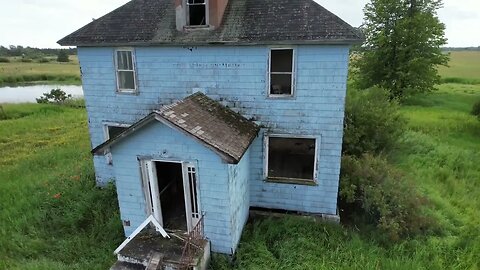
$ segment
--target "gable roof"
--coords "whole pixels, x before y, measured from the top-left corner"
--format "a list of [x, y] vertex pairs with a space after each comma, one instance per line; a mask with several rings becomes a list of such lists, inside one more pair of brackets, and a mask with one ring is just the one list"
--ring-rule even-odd
[[150, 114], [115, 137], [105, 142], [91, 151], [95, 154], [102, 154], [105, 150], [124, 138], [133, 133], [147, 124], [155, 120], [163, 123], [170, 127], [178, 130], [189, 136], [194, 138], [221, 156], [226, 162], [236, 164], [240, 161], [252, 142], [258, 134], [259, 128], [256, 124], [215, 101], [203, 94], [198, 92], [182, 100], [176, 102]]
[[362, 38], [360, 32], [312, 0], [230, 0], [226, 9], [221, 26], [214, 30], [176, 31], [176, 15], [173, 0], [132, 0], [123, 6], [96, 20], [57, 42], [65, 46], [92, 46], [167, 45], [242, 44], [299, 44], [303, 43], [324, 44], [348, 44], [361, 42]]

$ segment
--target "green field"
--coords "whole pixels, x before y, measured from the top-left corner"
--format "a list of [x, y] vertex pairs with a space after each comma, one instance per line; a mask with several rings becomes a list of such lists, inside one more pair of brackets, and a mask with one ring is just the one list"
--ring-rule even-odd
[[55, 61], [55, 59], [48, 59], [51, 61], [47, 63], [32, 62], [28, 63], [21, 62], [19, 58], [10, 58], [11, 63], [0, 63], [0, 85], [14, 85], [26, 83], [41, 83], [56, 84], [60, 83], [65, 84], [80, 84], [80, 71], [77, 56], [70, 56], [71, 61], [68, 63], [60, 63]]
[[461, 83], [472, 84], [480, 84], [480, 51], [455, 51], [450, 53], [451, 60], [448, 67], [440, 67], [439, 70], [440, 74], [445, 82]]
[[[260, 220], [247, 225], [235, 259], [215, 254], [211, 269], [451, 269], [480, 269], [480, 121], [469, 114], [474, 102], [480, 99], [480, 85], [458, 84], [441, 84], [438, 92], [416, 96], [406, 101], [401, 110], [408, 120], [408, 128], [397, 148], [390, 156], [391, 161], [416, 183], [421, 192], [430, 199], [429, 212], [437, 221], [437, 225], [430, 234], [407, 239], [397, 243], [388, 243], [375, 228], [323, 224], [299, 217], [279, 218]], [[95, 188], [85, 110], [58, 106], [29, 104], [31, 105], [4, 105], [4, 113], [0, 112], [0, 253], [0, 269], [107, 269], [115, 260], [112, 252], [122, 239], [122, 231], [114, 189], [110, 187], [103, 190]], [[441, 72], [446, 76], [455, 76], [469, 73], [455, 70], [457, 57], [453, 59], [450, 70]]]

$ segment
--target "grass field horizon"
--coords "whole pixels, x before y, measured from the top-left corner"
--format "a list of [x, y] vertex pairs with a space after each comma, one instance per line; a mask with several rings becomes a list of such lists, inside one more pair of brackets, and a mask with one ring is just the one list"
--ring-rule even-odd
[[20, 58], [10, 58], [10, 63], [0, 63], [0, 87], [3, 85], [8, 85], [13, 86], [25, 84], [70, 84], [79, 85], [81, 84], [80, 69], [77, 56], [70, 56], [70, 62], [66, 63], [62, 63], [56, 62], [56, 59], [50, 59], [50, 62], [44, 63], [34, 62], [22, 62]]
[[[246, 226], [236, 255], [233, 259], [222, 255], [214, 255], [210, 269], [480, 269], [480, 236], [478, 227], [480, 222], [480, 121], [470, 114], [473, 103], [480, 100], [480, 84], [449, 83], [438, 85], [439, 90], [432, 93], [418, 95], [406, 100], [401, 109], [402, 113], [408, 120], [408, 127], [398, 146], [389, 156], [391, 162], [415, 182], [420, 192], [430, 200], [429, 213], [438, 221], [433, 233], [411, 237], [395, 243], [386, 242], [377, 229], [369, 226], [333, 225], [295, 216], [258, 220]], [[0, 115], [0, 216], [0, 269], [107, 269], [116, 259], [111, 253], [124, 238], [114, 188], [99, 189], [95, 187], [86, 114], [85, 110], [60, 106], [32, 104], [5, 104], [3, 108], [5, 116]], [[452, 57], [451, 70], [441, 70], [441, 75], [476, 80], [476, 73], [463, 70], [462, 66], [468, 56]], [[480, 60], [474, 68], [480, 68]]]

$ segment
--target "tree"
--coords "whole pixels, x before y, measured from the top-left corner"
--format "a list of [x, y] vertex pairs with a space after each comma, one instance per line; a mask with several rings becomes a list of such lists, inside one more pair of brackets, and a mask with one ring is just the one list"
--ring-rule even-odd
[[435, 85], [441, 80], [437, 69], [438, 65], [447, 65], [450, 56], [442, 52], [441, 48], [446, 42], [444, 24], [439, 21], [436, 11], [443, 6], [442, 0], [371, 0], [371, 3], [367, 4], [364, 10], [365, 14], [363, 29], [366, 40], [360, 50], [360, 55], [354, 62], [355, 71], [354, 75], [357, 86], [363, 89], [377, 85], [389, 90], [392, 98], [400, 98], [417, 93], [428, 92], [435, 89]]
[[57, 61], [60, 62], [69, 62], [69, 56], [67, 51], [65, 50], [60, 50], [58, 54]]

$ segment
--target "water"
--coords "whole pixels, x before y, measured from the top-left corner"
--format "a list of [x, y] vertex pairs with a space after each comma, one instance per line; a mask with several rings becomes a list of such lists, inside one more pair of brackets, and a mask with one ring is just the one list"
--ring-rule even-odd
[[83, 97], [83, 90], [81, 86], [67, 85], [34, 85], [30, 86], [6, 87], [0, 87], [0, 103], [35, 103], [37, 98], [41, 97], [45, 93], [49, 92], [53, 89], [59, 88], [76, 98]]

